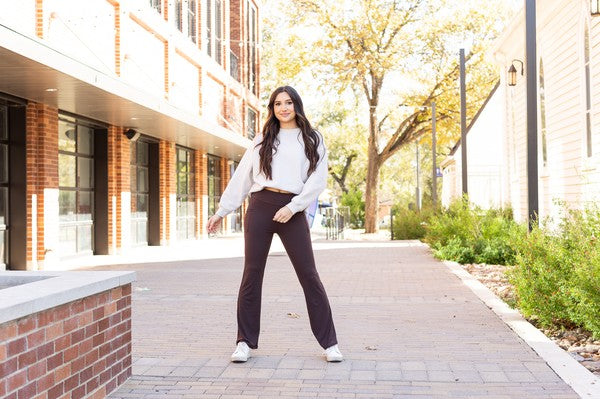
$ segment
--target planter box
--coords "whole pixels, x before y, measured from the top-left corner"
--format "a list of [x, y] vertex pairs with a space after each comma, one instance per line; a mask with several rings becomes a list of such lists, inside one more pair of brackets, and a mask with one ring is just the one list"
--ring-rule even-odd
[[1, 271], [0, 276], [0, 397], [8, 399], [43, 398], [104, 398], [131, 376], [131, 284], [135, 279], [135, 272], [39, 272]]

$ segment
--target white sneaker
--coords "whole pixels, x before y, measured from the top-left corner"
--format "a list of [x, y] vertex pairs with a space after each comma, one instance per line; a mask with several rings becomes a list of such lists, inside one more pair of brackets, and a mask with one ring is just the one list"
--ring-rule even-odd
[[343, 360], [343, 356], [340, 351], [337, 344], [327, 348], [325, 351], [326, 358], [328, 362], [340, 362]]
[[246, 362], [250, 356], [250, 348], [247, 344], [246, 342], [242, 341], [237, 344], [237, 345], [236, 349], [231, 356], [231, 361], [234, 362]]

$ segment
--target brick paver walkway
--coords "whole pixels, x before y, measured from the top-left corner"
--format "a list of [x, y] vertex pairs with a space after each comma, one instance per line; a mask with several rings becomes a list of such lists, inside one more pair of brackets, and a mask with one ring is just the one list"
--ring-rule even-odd
[[433, 259], [426, 247], [405, 242], [389, 243], [363, 243], [341, 249], [322, 249], [315, 252], [319, 271], [330, 298], [341, 349], [346, 357], [343, 363], [329, 364], [323, 360], [322, 351], [311, 334], [302, 292], [286, 254], [274, 253], [269, 257], [263, 291], [262, 331], [258, 348], [246, 365], [229, 363], [236, 336], [236, 295], [242, 271], [242, 258], [230, 258], [107, 267], [138, 271], [133, 297], [133, 377], [109, 398], [223, 398], [419, 398], [440, 397], [463, 398], [577, 398], [576, 394], [556, 374], [455, 276], [441, 263]]

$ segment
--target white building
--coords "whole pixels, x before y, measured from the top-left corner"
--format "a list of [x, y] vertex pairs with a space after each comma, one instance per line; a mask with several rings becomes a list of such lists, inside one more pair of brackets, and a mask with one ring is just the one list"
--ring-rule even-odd
[[[504, 88], [497, 83], [480, 109], [467, 128], [467, 177], [469, 200], [482, 208], [501, 207], [507, 199], [502, 183], [502, 169], [501, 165], [504, 154], [504, 149], [502, 145], [503, 125]], [[462, 195], [462, 147], [459, 141], [454, 147], [448, 157], [442, 161], [441, 166], [443, 173], [442, 196], [442, 205], [446, 207], [451, 202]]]
[[[599, 201], [600, 190], [600, 16], [591, 15], [589, 0], [537, 0], [537, 74], [532, 77], [537, 83], [538, 167], [539, 215], [541, 219], [551, 216], [557, 216], [562, 202], [574, 207], [582, 207], [585, 203]], [[496, 43], [491, 53], [499, 68], [500, 82], [498, 89], [469, 129], [468, 142], [469, 198], [478, 205], [512, 206], [516, 220], [523, 222], [528, 218], [526, 76], [520, 74], [525, 62], [525, 15], [522, 9]], [[450, 159], [445, 160], [443, 198], [446, 204], [449, 198], [460, 194], [460, 146]], [[517, 70], [517, 84], [509, 87], [507, 71], [512, 64]], [[489, 165], [487, 172], [479, 169], [483, 162]], [[493, 172], [491, 165], [497, 165], [497, 172]], [[488, 171], [489, 177], [483, 178]]]
[[[514, 209], [516, 220], [527, 221], [528, 212], [527, 201], [526, 78], [535, 79], [538, 89], [538, 124], [539, 218], [556, 215], [558, 211], [557, 199], [578, 208], [588, 201], [597, 201], [600, 193], [600, 114], [600, 16], [591, 16], [589, 0], [545, 0], [537, 2], [537, 76], [520, 76], [521, 62], [525, 62], [525, 22], [524, 9], [520, 12], [498, 41], [493, 53], [500, 72], [502, 89], [506, 91], [504, 111], [504, 126], [502, 171], [505, 175], [502, 191], [507, 193], [507, 198]], [[507, 85], [507, 71], [512, 63], [518, 71], [516, 86], [512, 87]]]

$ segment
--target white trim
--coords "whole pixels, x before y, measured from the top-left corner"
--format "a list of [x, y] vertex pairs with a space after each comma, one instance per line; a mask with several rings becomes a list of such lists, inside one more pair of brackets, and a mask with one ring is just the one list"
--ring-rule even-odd
[[21, 271], [0, 272], [0, 280], [20, 285], [0, 290], [0, 323], [4, 323], [42, 311], [89, 296], [118, 287], [129, 284], [136, 280], [136, 273], [129, 271], [93, 271], [63, 272]]

